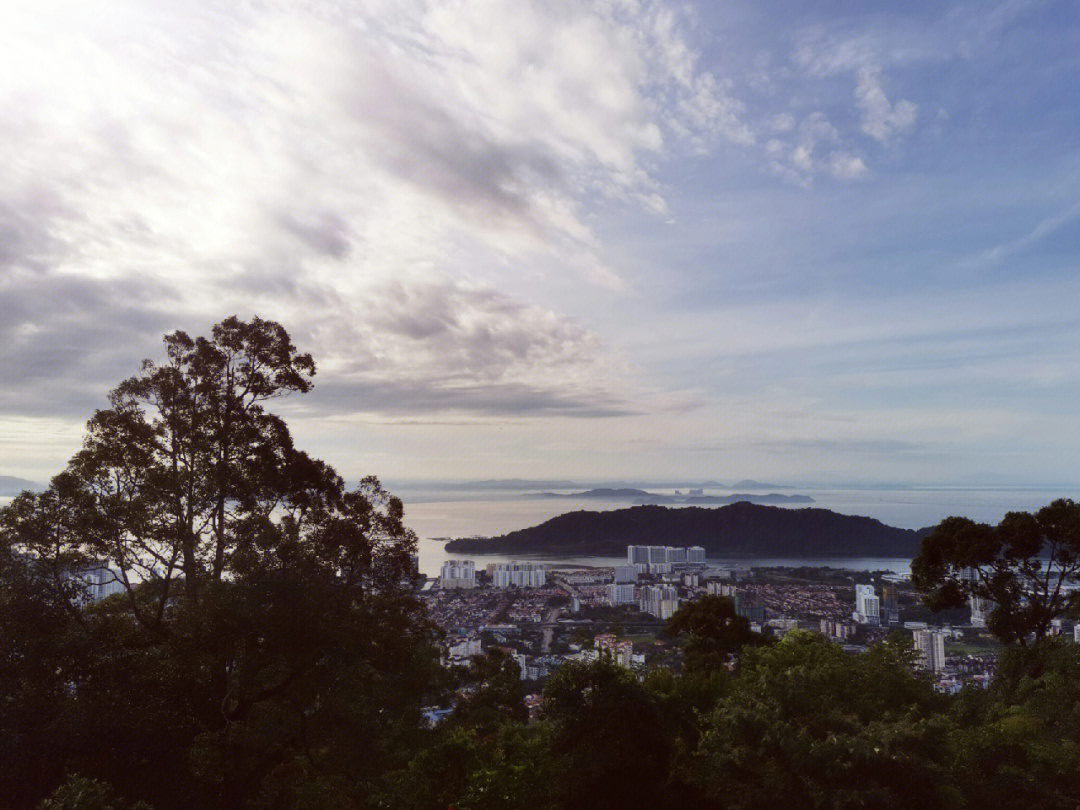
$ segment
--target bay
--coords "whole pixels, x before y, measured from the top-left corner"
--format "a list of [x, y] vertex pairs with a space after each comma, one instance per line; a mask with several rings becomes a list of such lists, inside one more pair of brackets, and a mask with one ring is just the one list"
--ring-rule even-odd
[[[594, 499], [524, 497], [513, 495], [417, 491], [398, 490], [405, 504], [405, 522], [419, 537], [418, 561], [421, 572], [435, 577], [446, 559], [475, 559], [479, 565], [512, 559], [501, 555], [453, 554], [446, 552], [444, 541], [435, 538], [479, 536], [494, 536], [536, 525], [558, 515], [578, 510], [597, 511], [631, 507], [631, 502]], [[982, 522], [996, 523], [1009, 511], [1034, 511], [1057, 498], [1080, 499], [1080, 487], [1064, 487], [1056, 489], [1013, 488], [843, 489], [813, 489], [785, 490], [786, 494], [807, 494], [816, 501], [812, 504], [799, 504], [784, 508], [824, 508], [844, 514], [869, 516], [891, 526], [914, 529], [935, 525], [947, 516], [960, 515]], [[887, 570], [905, 574], [911, 566], [908, 558], [826, 558], [820, 557], [776, 558], [763, 556], [759, 558], [709, 559], [711, 563], [736, 567], [787, 565], [829, 566], [865, 570]], [[570, 565], [611, 565], [623, 562], [624, 558], [586, 557], [573, 558], [517, 555], [512, 558]], [[650, 490], [670, 495], [671, 490]]]

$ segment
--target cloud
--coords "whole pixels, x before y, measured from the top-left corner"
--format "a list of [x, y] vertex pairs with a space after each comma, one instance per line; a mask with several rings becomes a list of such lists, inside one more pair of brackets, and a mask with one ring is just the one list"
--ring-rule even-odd
[[1001, 243], [984, 251], [975, 260], [981, 263], [995, 263], [1007, 257], [1021, 252], [1045, 239], [1058, 231], [1066, 225], [1071, 223], [1080, 218], [1080, 203], [1077, 203], [1054, 215], [1042, 219], [1029, 232], [1009, 241]]
[[[836, 180], [845, 181], [866, 177], [870, 172], [862, 157], [844, 148], [834, 148], [843, 140], [839, 131], [821, 111], [808, 114], [793, 131], [794, 141], [777, 138], [770, 139], [764, 147], [774, 172], [799, 185], [808, 186], [816, 175], [827, 173]], [[828, 154], [822, 154], [822, 147], [829, 148]]]
[[0, 412], [6, 415], [57, 416], [85, 419], [96, 409], [105, 405], [104, 384], [114, 385], [137, 371], [140, 356], [132, 356], [132, 345], [146, 345], [176, 326], [176, 319], [163, 304], [175, 291], [156, 282], [132, 279], [97, 281], [64, 275], [48, 275], [8, 268], [0, 276], [0, 362], [4, 383], [0, 388]]
[[231, 312], [280, 319], [322, 360], [319, 390], [357, 392], [351, 407], [511, 414], [552, 413], [587, 415], [623, 412], [631, 395], [625, 377], [594, 335], [549, 307], [531, 306], [503, 292], [524, 277], [558, 276], [561, 284], [594, 286], [599, 297], [629, 289], [594, 231], [593, 207], [599, 199], [656, 215], [667, 209], [656, 166], [673, 155], [700, 151], [721, 140], [743, 145], [754, 140], [730, 85], [700, 67], [684, 13], [661, 2], [607, 2], [555, 5], [533, 0], [335, 4], [273, 2], [248, 6], [208, 0], [189, 5], [123, 0], [94, 11], [72, 0], [47, 0], [10, 13], [0, 34], [0, 153], [5, 154], [5, 181], [0, 190], [0, 283], [4, 287], [0, 405], [7, 414], [87, 416], [106, 390], [159, 350], [160, 334], [178, 327], [197, 333]]
[[489, 288], [472, 287], [455, 282], [396, 282], [371, 287], [365, 298], [371, 317], [331, 336], [333, 342], [353, 346], [352, 356], [335, 361], [328, 383], [320, 385], [310, 402], [312, 408], [354, 413], [437, 412], [445, 410], [497, 416], [501, 408], [507, 416], [547, 415], [608, 416], [629, 412], [626, 368], [606, 356], [597, 337], [571, 320], [544, 308], [526, 305]]
[[867, 176], [869, 171], [862, 158], [843, 151], [835, 151], [830, 156], [830, 168], [834, 177], [845, 180], [856, 179]]
[[883, 143], [888, 141], [893, 135], [906, 131], [914, 125], [917, 115], [917, 107], [913, 102], [902, 99], [893, 104], [889, 102], [881, 85], [881, 68], [869, 66], [862, 66], [856, 71], [857, 81], [855, 92], [856, 103], [863, 116], [860, 129], [876, 140]]

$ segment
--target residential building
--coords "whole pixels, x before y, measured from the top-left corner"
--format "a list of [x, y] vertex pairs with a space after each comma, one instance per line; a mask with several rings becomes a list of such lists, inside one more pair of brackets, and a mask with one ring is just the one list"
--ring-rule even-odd
[[619, 566], [614, 569], [614, 579], [615, 583], [635, 583], [642, 568], [636, 564], [630, 564], [623, 566]]
[[980, 628], [986, 628], [989, 615], [995, 606], [994, 602], [988, 599], [973, 595], [969, 598], [971, 613], [970, 623], [973, 627]]
[[607, 586], [607, 600], [610, 605], [632, 604], [635, 600], [635, 586], [631, 584], [614, 583]]
[[855, 609], [852, 615], [853, 620], [858, 623], [876, 626], [880, 624], [880, 601], [872, 585], [855, 585]]
[[881, 603], [882, 617], [886, 623], [891, 624], [899, 623], [899, 607], [898, 590], [896, 584], [885, 584], [882, 588]]
[[663, 620], [669, 619], [679, 608], [678, 592], [676, 587], [665, 585], [650, 586], [640, 589], [639, 607], [643, 611]]
[[629, 668], [633, 662], [632, 642], [628, 639], [620, 641], [614, 634], [600, 634], [594, 640], [594, 647], [600, 660], [607, 660], [619, 666]]
[[76, 582], [82, 587], [86, 601], [98, 601], [112, 595], [124, 592], [125, 587], [119, 572], [104, 562], [96, 562], [69, 570], [65, 575], [66, 580]]
[[512, 561], [507, 563], [497, 563], [489, 564], [486, 569], [493, 586], [499, 588], [515, 587], [526, 588], [540, 588], [546, 585], [546, 575], [544, 565], [537, 563]]
[[938, 631], [924, 630], [916, 630], [913, 634], [913, 646], [918, 650], [923, 668], [933, 672], [943, 672], [945, 668], [944, 634]]
[[475, 571], [475, 562], [471, 560], [447, 560], [442, 565], [439, 579], [439, 583], [442, 588], [447, 590], [456, 589], [470, 589], [476, 587]]

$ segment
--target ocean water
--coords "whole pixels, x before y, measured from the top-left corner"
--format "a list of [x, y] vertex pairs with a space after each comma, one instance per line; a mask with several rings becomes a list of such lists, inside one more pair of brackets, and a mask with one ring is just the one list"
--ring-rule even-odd
[[[419, 536], [419, 563], [422, 573], [436, 576], [443, 561], [450, 558], [474, 558], [480, 564], [507, 560], [501, 555], [447, 554], [444, 542], [433, 538], [497, 535], [532, 526], [563, 513], [579, 510], [597, 511], [630, 507], [631, 503], [571, 498], [549, 499], [469, 493], [425, 492], [398, 491], [405, 504], [405, 521]], [[869, 516], [891, 526], [913, 529], [934, 525], [947, 516], [960, 515], [982, 522], [996, 523], [1009, 511], [1033, 511], [1062, 496], [1080, 501], [1080, 488], [1044, 489], [997, 488], [993, 489], [938, 488], [891, 490], [784, 490], [788, 494], [807, 494], [816, 501], [812, 504], [797, 504], [787, 508], [825, 508], [844, 514]], [[713, 561], [744, 567], [755, 565], [827, 565], [864, 570], [889, 570], [904, 574], [910, 568], [910, 560], [885, 558], [848, 559], [808, 558], [759, 558]], [[536, 555], [535, 560], [577, 564], [612, 565], [624, 558], [547, 558]]]
[[[475, 558], [480, 565], [507, 560], [507, 556], [447, 554], [444, 543], [436, 538], [497, 535], [532, 526], [563, 513], [580, 510], [598, 511], [630, 507], [632, 503], [591, 499], [522, 497], [516, 494], [410, 490], [402, 489], [395, 492], [405, 501], [405, 522], [419, 536], [419, 566], [424, 574], [437, 575], [443, 561], [451, 557]], [[961, 515], [983, 522], [997, 523], [1008, 511], [1033, 511], [1059, 497], [1080, 500], [1080, 487], [1053, 489], [1009, 488], [935, 488], [885, 490], [829, 489], [784, 490], [789, 494], [810, 495], [816, 503], [795, 505], [786, 508], [826, 508], [840, 513], [873, 517], [889, 525], [913, 529], [933, 525], [949, 515]], [[856, 569], [891, 570], [902, 574], [909, 569], [910, 560], [886, 558], [831, 559], [827, 558], [760, 558], [713, 561], [744, 568], [756, 565], [827, 565]], [[567, 564], [614, 565], [625, 558], [551, 558], [538, 555], [531, 559]], [[0, 496], [0, 508], [12, 499]]]

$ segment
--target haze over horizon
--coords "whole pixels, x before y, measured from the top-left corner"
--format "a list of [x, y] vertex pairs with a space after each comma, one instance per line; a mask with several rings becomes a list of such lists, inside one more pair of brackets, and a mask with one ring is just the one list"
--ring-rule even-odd
[[0, 384], [0, 474], [47, 482], [79, 447], [85, 422], [144, 357], [161, 358], [161, 335], [179, 328], [198, 336], [229, 314], [277, 319], [319, 364], [313, 393], [279, 403], [299, 445], [351, 478], [370, 473], [388, 479], [720, 480], [1055, 484], [1079, 480], [1080, 322], [1080, 11], [1070, 2], [828, 4], [603, 0], [594, 3], [458, 0], [333, 3], [117, 2], [102, 6], [46, 0], [4, 7], [0, 38]]

